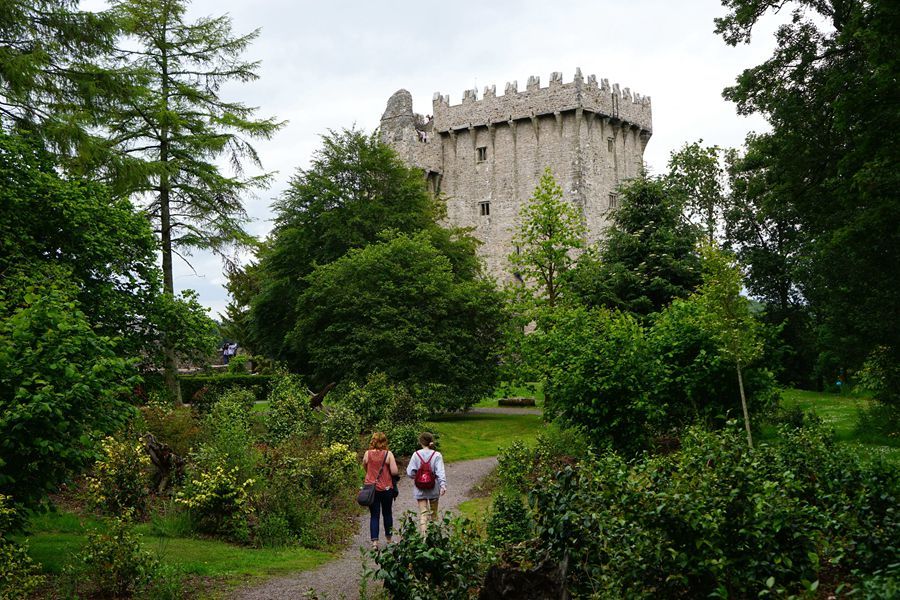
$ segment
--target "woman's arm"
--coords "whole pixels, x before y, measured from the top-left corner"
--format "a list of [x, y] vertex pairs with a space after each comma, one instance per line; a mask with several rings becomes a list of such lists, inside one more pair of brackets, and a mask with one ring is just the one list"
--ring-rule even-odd
[[440, 492], [443, 496], [447, 488], [447, 484], [443, 458], [440, 453], [436, 453], [435, 460], [434, 471], [440, 488]]
[[419, 466], [418, 457], [417, 453], [414, 453], [410, 459], [406, 471], [408, 478], [415, 478], [415, 473]]
[[390, 472], [392, 476], [397, 476], [399, 472], [397, 463], [394, 456], [392, 452], [389, 452], [389, 465]]
[[367, 466], [369, 454], [369, 452], [368, 450], [364, 453], [362, 461], [363, 466]]

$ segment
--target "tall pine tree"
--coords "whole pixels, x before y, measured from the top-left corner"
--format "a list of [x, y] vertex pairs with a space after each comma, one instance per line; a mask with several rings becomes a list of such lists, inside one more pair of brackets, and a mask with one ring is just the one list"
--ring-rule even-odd
[[[246, 35], [233, 35], [228, 16], [210, 17], [187, 23], [185, 0], [117, 0], [112, 9], [127, 38], [128, 47], [119, 51], [124, 68], [140, 85], [136, 93], [109, 113], [106, 123], [110, 144], [117, 152], [104, 173], [114, 192], [147, 198], [147, 208], [160, 239], [165, 294], [174, 295], [173, 256], [196, 248], [220, 252], [231, 246], [252, 240], [243, 227], [247, 217], [241, 197], [249, 191], [267, 185], [270, 174], [247, 175], [242, 168], [247, 161], [256, 168], [262, 167], [249, 138], [268, 139], [283, 125], [274, 119], [255, 119], [256, 108], [220, 98], [220, 86], [229, 81], [247, 82], [257, 78], [258, 63], [242, 60], [241, 55], [258, 34], [258, 29]], [[170, 391], [177, 391], [175, 355], [171, 341], [167, 343], [166, 378]], [[219, 164], [223, 158], [231, 168], [227, 173]]]

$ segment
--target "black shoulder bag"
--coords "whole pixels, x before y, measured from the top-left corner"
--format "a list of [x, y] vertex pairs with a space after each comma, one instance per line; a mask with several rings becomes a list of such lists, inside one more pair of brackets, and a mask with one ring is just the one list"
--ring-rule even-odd
[[[357, 497], [357, 502], [362, 506], [370, 506], [374, 503], [375, 487], [375, 483], [365, 484], [361, 487]], [[384, 468], [388, 454], [385, 450], [385, 456], [374, 481], [377, 482]]]

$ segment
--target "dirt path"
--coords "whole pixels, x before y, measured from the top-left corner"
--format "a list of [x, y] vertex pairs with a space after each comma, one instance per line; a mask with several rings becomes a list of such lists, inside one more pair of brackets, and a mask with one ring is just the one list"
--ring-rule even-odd
[[[370, 543], [369, 526], [369, 515], [360, 517], [358, 534], [340, 557], [323, 565], [316, 569], [270, 580], [260, 586], [239, 589], [231, 596], [236, 600], [267, 600], [300, 599], [311, 589], [317, 592], [318, 598], [330, 600], [350, 600], [358, 598], [361, 564], [360, 547], [368, 548]], [[497, 464], [495, 457], [446, 464], [448, 491], [440, 500], [440, 511], [455, 509], [461, 502], [469, 499], [471, 487], [483, 479]], [[399, 496], [395, 502], [393, 512], [395, 524], [398, 525], [403, 512], [415, 509], [410, 480], [406, 479], [401, 482]]]

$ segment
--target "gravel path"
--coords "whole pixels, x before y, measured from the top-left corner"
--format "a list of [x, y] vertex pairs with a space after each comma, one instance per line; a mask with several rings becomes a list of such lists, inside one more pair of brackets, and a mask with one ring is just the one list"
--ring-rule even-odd
[[[361, 573], [361, 562], [360, 547], [368, 548], [370, 544], [369, 517], [367, 513], [359, 519], [359, 530], [353, 541], [340, 557], [325, 564], [316, 569], [270, 580], [260, 586], [240, 589], [231, 596], [237, 600], [265, 600], [300, 599], [311, 589], [318, 593], [318, 598], [330, 600], [351, 600], [357, 598]], [[441, 511], [454, 509], [463, 501], [469, 499], [471, 487], [481, 481], [497, 464], [496, 456], [480, 459], [446, 464], [448, 490], [439, 503]], [[400, 517], [406, 510], [415, 510], [415, 503], [412, 497], [411, 480], [403, 479], [400, 485], [400, 495], [395, 501], [393, 510], [395, 525], [399, 526]]]

